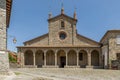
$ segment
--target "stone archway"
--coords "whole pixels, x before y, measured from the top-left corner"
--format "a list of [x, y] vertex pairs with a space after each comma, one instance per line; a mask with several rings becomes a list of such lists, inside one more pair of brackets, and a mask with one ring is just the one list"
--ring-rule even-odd
[[68, 53], [68, 65], [72, 66], [76, 66], [77, 64], [77, 55], [76, 51], [72, 50], [71, 49]]
[[27, 50], [24, 54], [24, 58], [26, 59], [24, 59], [25, 65], [33, 65], [33, 52], [31, 50]]
[[59, 50], [57, 53], [57, 63], [59, 66], [60, 67], [64, 67], [66, 64], [66, 55], [64, 50]]
[[99, 52], [97, 50], [93, 50], [91, 53], [91, 65], [95, 66], [99, 66]]
[[86, 51], [84, 50], [80, 50], [79, 55], [79, 64], [81, 67], [85, 67], [88, 63], [88, 56]]
[[35, 57], [35, 63], [38, 67], [42, 67], [43, 64], [44, 66], [44, 52], [42, 50], [38, 50], [37, 52], [36, 50]]
[[46, 65], [55, 65], [55, 54], [53, 50], [48, 50], [46, 54]]

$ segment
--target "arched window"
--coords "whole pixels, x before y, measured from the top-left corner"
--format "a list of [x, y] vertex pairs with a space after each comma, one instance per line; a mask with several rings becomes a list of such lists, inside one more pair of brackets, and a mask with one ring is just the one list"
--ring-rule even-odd
[[64, 28], [65, 26], [65, 25], [64, 21], [61, 21], [61, 28]]
[[117, 53], [117, 60], [120, 60], [120, 53]]

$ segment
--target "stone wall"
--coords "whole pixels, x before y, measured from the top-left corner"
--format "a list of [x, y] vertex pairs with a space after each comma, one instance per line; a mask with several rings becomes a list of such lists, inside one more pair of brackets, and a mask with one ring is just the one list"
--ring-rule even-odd
[[6, 7], [6, 0], [0, 0], [0, 8], [4, 9], [5, 11]]
[[[69, 19], [63, 18], [61, 19], [59, 19], [55, 21], [51, 22], [49, 22], [49, 44], [51, 45], [55, 44], [53, 45], [70, 45], [74, 44], [73, 41], [74, 38], [73, 38], [76, 34], [76, 26], [74, 26], [72, 22], [69, 21]], [[60, 32], [65, 32], [67, 37], [63, 40], [62, 41], [59, 37]], [[64, 21], [65, 25], [64, 29], [61, 28], [61, 21]]]
[[114, 33], [111, 33], [111, 37], [109, 39], [109, 60], [116, 60], [117, 58], [116, 54], [119, 53], [120, 53], [120, 44], [117, 44], [117, 35], [120, 35], [120, 33], [116, 33], [118, 32]]
[[24, 45], [26, 46], [30, 45], [35, 46], [40, 46], [38, 45], [45, 46], [46, 45], [47, 47], [48, 43], [48, 35], [46, 36], [45, 37], [41, 39], [39, 38], [30, 42], [27, 42], [29, 43]]
[[5, 32], [7, 32], [6, 25], [6, 0], [0, 0], [0, 72], [7, 72], [9, 68], [8, 57], [8, 53], [6, 51], [6, 47], [7, 49], [6, 45], [7, 41], [6, 42], [7, 36], [6, 38], [7, 33]]
[[103, 59], [104, 63], [103, 62], [104, 68], [108, 68], [108, 55], [109, 57], [108, 52], [108, 45], [104, 45], [102, 48], [102, 53], [103, 57], [102, 55]]
[[4, 9], [0, 8], [0, 50], [6, 50], [6, 11]]
[[[117, 44], [117, 35], [120, 35], [120, 31], [109, 31], [104, 40], [102, 41], [103, 45], [102, 49], [104, 57], [105, 62], [109, 62], [107, 63], [104, 64], [105, 67], [108, 63], [110, 69], [111, 67], [111, 62], [112, 60], [116, 60], [117, 58], [117, 53], [120, 53], [120, 44]], [[106, 48], [104, 47], [105, 45], [107, 50], [109, 51], [107, 51], [103, 50]]]

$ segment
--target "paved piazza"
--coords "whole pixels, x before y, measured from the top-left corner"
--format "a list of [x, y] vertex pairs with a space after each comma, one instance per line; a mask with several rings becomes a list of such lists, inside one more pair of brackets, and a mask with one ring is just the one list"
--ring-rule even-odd
[[120, 70], [111, 70], [95, 69], [86, 69], [70, 68], [63, 68], [65, 69], [61, 68], [38, 68], [40, 69], [32, 68], [21, 68], [17, 69], [12, 69], [12, 71], [16, 74], [12, 76], [11, 76], [7, 79], [3, 79], [1, 78], [0, 80], [2, 79], [3, 80], [120, 80]]

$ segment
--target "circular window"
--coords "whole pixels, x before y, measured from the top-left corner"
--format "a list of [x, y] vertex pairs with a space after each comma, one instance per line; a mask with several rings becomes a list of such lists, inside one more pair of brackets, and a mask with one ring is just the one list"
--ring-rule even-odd
[[59, 38], [62, 40], [64, 40], [66, 37], [66, 33], [62, 32], [59, 34]]

